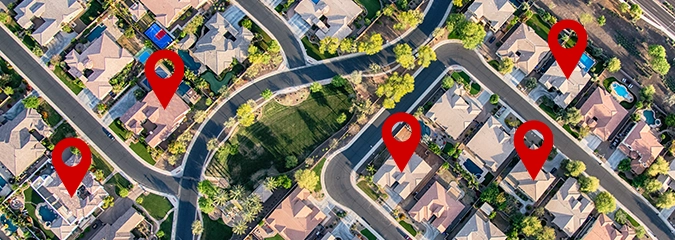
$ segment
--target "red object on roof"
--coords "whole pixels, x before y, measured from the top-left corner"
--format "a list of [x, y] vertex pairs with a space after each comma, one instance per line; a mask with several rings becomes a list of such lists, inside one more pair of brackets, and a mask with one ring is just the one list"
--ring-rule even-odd
[[161, 30], [156, 33], [158, 34], [155, 34], [155, 37], [157, 40], [161, 40], [166, 34], [165, 30], [161, 29], [159, 29]]

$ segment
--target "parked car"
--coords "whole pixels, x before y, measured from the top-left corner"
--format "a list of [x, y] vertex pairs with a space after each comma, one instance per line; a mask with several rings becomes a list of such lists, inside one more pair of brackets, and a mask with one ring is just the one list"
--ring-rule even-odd
[[102, 127], [103, 132], [105, 133], [107, 137], [113, 140], [114, 140], [114, 136], [106, 129], [104, 128], [106, 127]]

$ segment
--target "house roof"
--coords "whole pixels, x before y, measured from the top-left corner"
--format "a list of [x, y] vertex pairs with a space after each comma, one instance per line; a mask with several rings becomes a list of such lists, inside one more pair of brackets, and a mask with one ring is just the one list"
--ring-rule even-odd
[[450, 136], [457, 139], [460, 135], [470, 124], [482, 110], [482, 104], [463, 97], [464, 93], [464, 89], [455, 84], [452, 89], [448, 90], [431, 108], [427, 113], [426, 116], [433, 120], [439, 125], [443, 127]]
[[[301, 0], [294, 8], [289, 11], [288, 16], [292, 17], [297, 14], [306, 22], [310, 25], [315, 25], [319, 28], [316, 32], [316, 34], [321, 40], [328, 36], [335, 37], [341, 40], [351, 34], [352, 30], [349, 26], [355, 18], [359, 16], [363, 10], [354, 1], [350, 0], [345, 1], [341, 0]], [[326, 23], [321, 21], [322, 16], [326, 16]]]
[[148, 10], [143, 4], [136, 2], [135, 2], [128, 8], [133, 20], [137, 21], [141, 19], [147, 12]]
[[144, 217], [137, 212], [134, 208], [129, 208], [123, 215], [116, 219], [113, 224], [104, 224], [96, 234], [88, 239], [93, 240], [110, 240], [135, 239], [133, 234], [131, 232], [136, 226], [144, 220]]
[[514, 6], [507, 0], [477, 0], [471, 4], [467, 10], [467, 13], [475, 16], [479, 20], [484, 17], [490, 25], [492, 29], [498, 29], [512, 16], [515, 11]]
[[373, 176], [373, 181], [381, 186], [391, 188], [394, 192], [398, 193], [401, 198], [405, 199], [412, 193], [416, 186], [422, 182], [425, 176], [431, 172], [431, 168], [421, 157], [414, 153], [413, 155], [404, 169], [400, 171], [392, 157], [388, 159]]
[[[133, 56], [125, 49], [119, 46], [114, 39], [107, 34], [105, 30], [102, 35], [96, 39], [80, 54], [77, 51], [73, 50], [65, 57], [65, 61], [70, 68], [69, 72], [75, 77], [83, 81], [85, 86], [99, 99], [102, 99], [113, 89], [109, 81], [128, 64], [134, 60]], [[91, 70], [91, 75], [85, 76], [85, 70]]]
[[579, 191], [579, 186], [576, 179], [572, 178], [568, 178], [559, 190], [547, 204], [545, 208], [554, 216], [553, 223], [565, 232], [568, 236], [572, 236], [584, 223], [594, 208], [593, 202], [584, 194]]
[[41, 18], [44, 22], [37, 27], [32, 33], [32, 37], [41, 45], [46, 45], [61, 29], [62, 24], [70, 23], [73, 19], [81, 14], [85, 9], [83, 4], [76, 0], [25, 0], [18, 4], [13, 10], [18, 14], [14, 17], [19, 25], [25, 29], [27, 29], [33, 26], [33, 18]]
[[457, 234], [454, 239], [457, 240], [506, 240], [506, 235], [493, 224], [481, 213], [477, 213], [472, 216]]
[[506, 159], [510, 155], [514, 148], [513, 141], [510, 135], [506, 132], [504, 130], [500, 122], [492, 116], [490, 116], [483, 126], [478, 131], [466, 146], [485, 163], [492, 171], [496, 171], [498, 168]]
[[447, 190], [437, 182], [435, 182], [412, 208], [408, 211], [411, 217], [412, 218], [419, 222], [428, 222], [433, 216], [437, 217], [430, 224], [437, 228], [440, 232], [444, 232], [452, 222], [460, 213], [464, 209], [464, 205], [459, 201], [449, 194]]
[[287, 198], [283, 200], [265, 221], [270, 227], [285, 239], [304, 239], [311, 233], [314, 228], [326, 218], [326, 215], [311, 203], [308, 199], [310, 193], [308, 190], [300, 188], [296, 188]]
[[652, 164], [652, 163], [659, 155], [664, 148], [655, 134], [644, 120], [640, 120], [634, 127], [623, 141], [619, 148], [625, 155], [632, 159], [631, 164], [631, 168], [635, 173], [640, 174], [648, 167]]
[[16, 176], [20, 175], [27, 168], [36, 160], [43, 155], [46, 149], [29, 131], [34, 130], [41, 135], [48, 136], [51, 132], [51, 128], [46, 125], [42, 119], [41, 115], [34, 109], [23, 109], [17, 116], [0, 127], [0, 161], [4, 167]]
[[588, 98], [581, 108], [580, 111], [582, 116], [584, 116], [584, 123], [591, 128], [593, 133], [605, 141], [609, 139], [609, 137], [625, 117], [628, 113], [626, 109], [621, 106], [608, 92], [601, 88], [597, 88]]
[[548, 44], [545, 40], [538, 36], [534, 30], [525, 24], [521, 24], [511, 35], [498, 50], [497, 54], [503, 57], [512, 57], [515, 61], [515, 66], [528, 75], [546, 55], [549, 50]]
[[144, 128], [143, 125], [148, 120], [156, 126], [145, 139], [149, 146], [154, 147], [166, 139], [182, 121], [189, 110], [189, 107], [178, 95], [174, 94], [168, 106], [165, 110], [152, 90], [143, 100], [135, 103], [132, 107], [128, 109], [126, 113], [120, 117], [120, 121], [125, 124], [126, 128], [136, 134], [140, 134]]
[[[230, 6], [225, 13], [216, 13], [206, 24], [209, 30], [206, 34], [199, 39], [194, 47], [193, 54], [198, 60], [206, 65], [217, 74], [230, 67], [233, 59], [237, 59], [239, 62], [243, 62], [248, 56], [248, 49], [254, 36], [252, 32], [245, 28], [239, 26], [238, 22], [229, 22], [225, 17], [228, 12], [241, 11], [237, 6]], [[228, 32], [234, 39], [225, 37]]]
[[164, 26], [168, 27], [177, 19], [178, 19], [183, 12], [190, 7], [197, 8], [207, 2], [209, 0], [172, 0], [168, 1], [164, 0], [140, 0], [149, 10], [155, 14], [155, 19]]
[[548, 187], [552, 184], [555, 179], [553, 175], [547, 172], [540, 170], [534, 181], [525, 167], [522, 161], [519, 161], [507, 177], [514, 183], [527, 195], [532, 199], [536, 201], [542, 196]]
[[577, 65], [568, 80], [556, 61], [540, 78], [538, 81], [548, 88], [552, 88], [553, 87], [561, 92], [553, 101], [562, 108], [566, 108], [569, 103], [574, 99], [587, 83], [590, 79], [590, 74], [583, 74], [580, 67]]
[[587, 234], [583, 239], [592, 240], [632, 240], [635, 236], [635, 232], [631, 229], [626, 226], [620, 227], [616, 226], [612, 220], [606, 215], [602, 213], [594, 223], [590, 229]]

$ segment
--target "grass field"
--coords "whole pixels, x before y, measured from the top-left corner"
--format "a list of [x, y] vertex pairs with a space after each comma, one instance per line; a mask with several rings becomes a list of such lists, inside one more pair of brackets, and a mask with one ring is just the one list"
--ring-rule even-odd
[[95, 169], [99, 169], [103, 171], [104, 175], [104, 177], [106, 177], [112, 173], [113, 167], [105, 161], [103, 157], [97, 152], [92, 148], [91, 147], [92, 157], [92, 165]]
[[329, 58], [335, 57], [338, 55], [336, 54], [323, 53], [319, 51], [319, 46], [312, 44], [307, 37], [302, 37], [302, 42], [304, 46], [306, 49], [308, 55], [316, 60], [321, 60]]
[[462, 84], [470, 84], [471, 80], [469, 76], [465, 73], [463, 72], [456, 72], [452, 73], [452, 78], [456, 81], [454, 82], [458, 82]]
[[551, 118], [556, 119], [557, 119], [558, 116], [556, 112], [551, 108], [544, 103], [540, 103], [542, 104], [539, 104], [539, 107], [547, 113]]
[[321, 181], [321, 171], [325, 163], [326, 159], [324, 158], [311, 170], [314, 171], [319, 177], [319, 182], [316, 187], [314, 191], [318, 192], [322, 190]]
[[160, 239], [164, 240], [168, 240], [171, 238], [171, 234], [173, 221], [173, 217], [174, 213], [171, 213], [160, 225], [160, 231], [163, 231], [165, 235], [161, 238]]
[[232, 228], [224, 224], [221, 218], [216, 221], [211, 220], [207, 214], [202, 213], [203, 225], [204, 229], [202, 233], [201, 238], [207, 240], [212, 240], [221, 239], [223, 240], [231, 238], [233, 234], [232, 232]]
[[366, 8], [367, 12], [366, 18], [373, 19], [375, 18], [377, 13], [381, 8], [380, 1], [378, 0], [356, 0], [356, 2], [362, 5]]
[[63, 69], [59, 66], [55, 66], [54, 68], [54, 72], [57, 77], [72, 91], [77, 95], [78, 94], [83, 90], [83, 88], [77, 84], [75, 80]]
[[119, 119], [115, 119], [109, 126], [109, 128], [116, 134], [123, 139], [126, 140], [129, 133], [129, 131], [125, 129], [125, 128], [122, 123]]
[[90, 0], [88, 4], [87, 3], [88, 7], [84, 14], [80, 17], [80, 19], [84, 24], [88, 25], [100, 15], [104, 10], [102, 4], [97, 0]]
[[538, 14], [535, 14], [532, 18], [527, 21], [526, 24], [532, 28], [541, 38], [545, 40], [548, 38], [548, 34], [550, 30], [550, 28], [548, 24], [544, 22]]
[[348, 96], [354, 92], [343, 88], [337, 89], [326, 85], [321, 92], [313, 94], [303, 102], [295, 106], [290, 107], [279, 104], [273, 101], [264, 106], [262, 116], [251, 126], [241, 129], [229, 140], [230, 144], [239, 146], [238, 153], [227, 158], [227, 162], [212, 161], [207, 171], [207, 175], [218, 176], [229, 176], [234, 184], [248, 184], [251, 176], [257, 171], [274, 167], [281, 172], [287, 171], [284, 158], [292, 154], [302, 161], [306, 156], [345, 124], [338, 124], [335, 120], [340, 113], [346, 113], [351, 105], [351, 100]]
[[263, 240], [283, 240], [285, 239], [278, 234], [276, 234], [276, 235], [272, 237], [266, 238]]
[[378, 197], [378, 193], [372, 190], [366, 181], [367, 180], [362, 180], [357, 183], [357, 185], [365, 194], [369, 196], [372, 200], [377, 201]]
[[417, 231], [415, 230], [413, 226], [408, 223], [404, 221], [399, 221], [399, 224], [407, 231], [412, 235], [415, 236], [417, 235]]
[[144, 197], [142, 205], [149, 213], [152, 217], [156, 219], [160, 219], [164, 218], [169, 210], [173, 209], [173, 205], [169, 201], [169, 200], [164, 197], [151, 193]]
[[76, 133], [74, 129], [66, 122], [64, 122], [56, 128], [50, 137], [51, 142], [55, 144], [56, 144], [61, 140], [67, 137], [71, 137], [76, 136]]
[[116, 174], [105, 183], [115, 185], [115, 191], [119, 196], [119, 191], [123, 188], [130, 189], [132, 186], [132, 184], [125, 178], [120, 174], [118, 173]]
[[375, 235], [368, 230], [369, 229], [364, 228], [360, 233], [369, 240], [375, 240], [377, 239]]
[[147, 149], [147, 145], [145, 143], [138, 141], [138, 142], [130, 144], [130, 148], [140, 157], [148, 163], [152, 165], [154, 165], [156, 162], [152, 157], [148, 151]]
[[[38, 111], [42, 114], [43, 118], [47, 125], [52, 126], [52, 127], [59, 123], [62, 119], [62, 117], [56, 112], [54, 108], [51, 107], [46, 101], [42, 101], [38, 107]], [[45, 118], [45, 114], [46, 112], [46, 116]]]
[[35, 216], [36, 205], [40, 203], [45, 202], [44, 201], [33, 188], [29, 188], [24, 191], [25, 200], [26, 204], [25, 205], [25, 209], [33, 220], [35, 226], [37, 226], [44, 232], [48, 239], [59, 239], [52, 231], [43, 228], [42, 224], [40, 224], [36, 215]]

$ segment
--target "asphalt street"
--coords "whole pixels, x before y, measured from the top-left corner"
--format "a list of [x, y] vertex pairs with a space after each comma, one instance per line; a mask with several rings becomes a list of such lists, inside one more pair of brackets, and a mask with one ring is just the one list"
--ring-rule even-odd
[[[669, 31], [671, 35], [675, 35], [675, 18], [665, 7], [662, 3], [652, 0], [634, 0], [643, 10], [643, 14], [647, 17], [663, 27], [668, 31]], [[675, 0], [667, 0], [671, 5], [675, 6]]]

